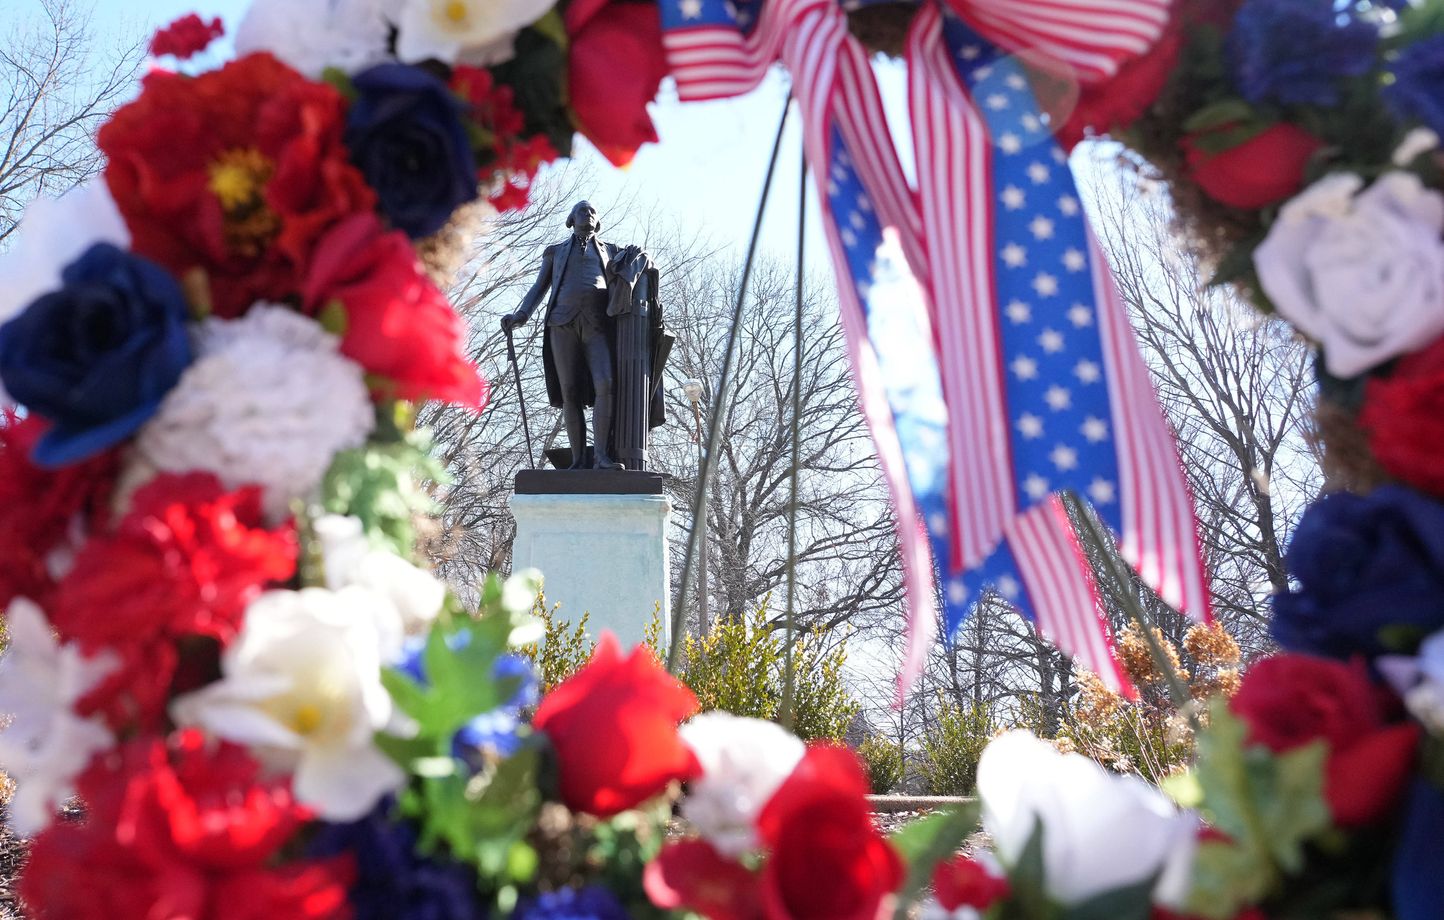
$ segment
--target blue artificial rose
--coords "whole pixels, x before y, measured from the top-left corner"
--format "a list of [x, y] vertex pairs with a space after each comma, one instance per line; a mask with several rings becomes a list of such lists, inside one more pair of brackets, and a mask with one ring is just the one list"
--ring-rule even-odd
[[1298, 588], [1275, 597], [1272, 629], [1275, 638], [1285, 649], [1344, 658], [1357, 654], [1375, 655], [1388, 651], [1411, 651], [1416, 642], [1444, 626], [1444, 505], [1402, 486], [1385, 486], [1367, 496], [1339, 493], [1328, 495], [1309, 508], [1298, 525], [1285, 560]]
[[54, 467], [77, 462], [124, 440], [150, 418], [193, 358], [187, 330], [187, 305], [179, 284], [160, 266], [106, 243], [97, 243], [62, 271], [62, 288], [41, 296], [0, 329], [0, 379], [11, 397], [30, 412], [51, 422], [51, 429], [37, 442], [32, 459], [42, 466]]
[[1236, 89], [1251, 103], [1272, 102], [1288, 105], [1332, 106], [1339, 102], [1341, 80], [1364, 75], [1375, 65], [1378, 36], [1377, 26], [1337, 12], [1327, 0], [1246, 0], [1236, 15], [1229, 39], [1228, 54]]
[[478, 197], [475, 157], [462, 118], [462, 103], [441, 80], [416, 67], [388, 62], [358, 73], [352, 80], [357, 94], [348, 114], [344, 138], [351, 157], [379, 198], [379, 209], [394, 226], [416, 239], [439, 231], [456, 208]]
[[611, 892], [598, 886], [589, 886], [581, 889], [567, 888], [520, 900], [511, 920], [630, 920], [630, 916], [623, 906]]
[[1416, 120], [1437, 133], [1444, 134], [1444, 36], [1434, 36], [1414, 43], [1404, 48], [1393, 61], [1390, 68], [1395, 78], [1394, 82], [1383, 90], [1384, 98], [1396, 115], [1405, 120]]
[[410, 821], [394, 815], [394, 802], [388, 798], [367, 816], [349, 824], [321, 824], [306, 848], [311, 857], [329, 857], [347, 853], [353, 854], [359, 872], [348, 894], [356, 920], [485, 920], [488, 913], [479, 894], [476, 874], [467, 866], [439, 854], [428, 856], [419, 851], [417, 830]]

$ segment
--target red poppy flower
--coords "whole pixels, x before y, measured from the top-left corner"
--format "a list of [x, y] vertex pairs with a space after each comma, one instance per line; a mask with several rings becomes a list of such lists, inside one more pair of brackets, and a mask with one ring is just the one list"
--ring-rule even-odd
[[660, 14], [656, 3], [621, 0], [583, 0], [571, 4], [565, 12], [565, 23], [570, 40], [568, 75], [569, 100], [580, 131], [616, 166], [628, 165], [642, 144], [659, 140], [646, 108], [656, 94], [661, 81], [668, 71], [662, 46]]
[[615, 635], [604, 632], [590, 662], [546, 696], [538, 708], [532, 725], [549, 738], [557, 756], [562, 800], [570, 809], [604, 817], [626, 810], [662, 792], [670, 782], [691, 779], [700, 773], [700, 763], [678, 735], [678, 724], [697, 711], [698, 701], [690, 690], [660, 667], [648, 648], [639, 645], [624, 659]]
[[118, 110], [99, 131], [96, 143], [107, 156], [106, 181], [132, 235], [132, 248], [188, 281], [188, 289], [221, 317], [237, 317], [257, 300], [283, 300], [299, 291], [299, 280], [317, 237], [341, 218], [374, 208], [375, 195], [349, 161], [342, 139], [346, 101], [333, 87], [309, 81], [268, 54], [253, 54], [194, 78], [161, 71], [148, 74], [139, 98]]

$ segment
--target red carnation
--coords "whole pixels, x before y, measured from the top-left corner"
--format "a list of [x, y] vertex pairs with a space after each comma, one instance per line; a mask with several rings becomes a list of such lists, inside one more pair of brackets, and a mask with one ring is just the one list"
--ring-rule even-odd
[[1211, 149], [1222, 135], [1238, 127], [1232, 124], [1208, 131], [1188, 135], [1181, 141], [1190, 177], [1210, 197], [1227, 206], [1243, 209], [1261, 208], [1292, 196], [1303, 184], [1305, 168], [1312, 155], [1324, 145], [1317, 137], [1291, 123], [1277, 123], [1249, 139], [1220, 151]]
[[1010, 894], [1010, 884], [1006, 878], [993, 875], [980, 862], [965, 856], [956, 856], [937, 865], [933, 873], [932, 882], [936, 899], [941, 906], [950, 911], [967, 906], [981, 911]]
[[1444, 339], [1439, 339], [1421, 351], [1401, 357], [1388, 375], [1371, 377], [1366, 384], [1366, 397], [1359, 415], [1359, 424], [1368, 435], [1373, 455], [1387, 472], [1412, 486], [1435, 495], [1444, 495], [1444, 416], [1438, 409], [1444, 402]]
[[358, 214], [338, 224], [318, 244], [304, 282], [303, 302], [306, 312], [317, 316], [333, 304], [339, 304], [346, 314], [340, 351], [381, 381], [381, 395], [408, 400], [439, 399], [481, 408], [486, 402], [487, 386], [464, 354], [465, 334], [463, 325], [444, 294], [429, 280], [406, 235], [399, 232], [386, 232], [375, 214]]
[[227, 493], [212, 474], [162, 474], [134, 494], [132, 508], [113, 533], [93, 537], [81, 550], [69, 575], [57, 586], [51, 618], [65, 640], [78, 642], [87, 653], [107, 649], [119, 654], [123, 666], [81, 702], [86, 711], [104, 710], [117, 727], [134, 721], [145, 727], [159, 719], [178, 667], [188, 653], [211, 650], [230, 641], [239, 630], [246, 606], [268, 585], [292, 577], [298, 552], [294, 528], [265, 529], [258, 488], [250, 487]]
[[30, 460], [34, 445], [47, 428], [47, 423], [34, 415], [22, 419], [7, 410], [0, 418], [0, 610], [18, 596], [26, 596], [47, 610], [55, 582], [52, 562], [67, 557], [75, 529], [82, 532], [103, 526], [108, 519], [111, 492], [118, 470], [118, 452], [111, 450], [73, 465], [52, 469], [39, 467]]
[[225, 34], [220, 18], [214, 18], [209, 22], [203, 21], [195, 12], [179, 18], [155, 33], [149, 48], [150, 54], [154, 56], [172, 55], [180, 59], [186, 59], [204, 50], [211, 42]]
[[904, 881], [903, 861], [872, 825], [866, 797], [870, 787], [857, 755], [845, 748], [821, 744], [811, 748], [758, 816], [758, 831], [769, 852], [762, 876], [762, 896], [768, 920], [876, 920], [886, 908], [885, 898]]
[[194, 78], [156, 70], [146, 77], [140, 97], [120, 109], [100, 130], [96, 141], [109, 160], [104, 176], [132, 235], [132, 249], [162, 264], [188, 283], [188, 290], [221, 317], [239, 316], [256, 300], [284, 300], [300, 290], [300, 278], [317, 237], [342, 218], [373, 209], [375, 195], [349, 161], [342, 137], [346, 104], [340, 93], [328, 85], [311, 82], [268, 54], [253, 54]]
[[570, 40], [568, 78], [569, 98], [579, 129], [615, 166], [628, 165], [642, 144], [659, 140], [647, 110], [668, 70], [662, 49], [660, 15], [656, 3], [621, 0], [578, 0], [567, 7], [564, 20]]
[[[196, 731], [180, 732], [169, 747], [159, 738], [138, 738], [126, 744], [113, 756], [98, 757], [80, 778], [79, 789], [88, 809], [84, 824], [57, 823], [36, 838], [20, 884], [21, 894], [40, 915], [80, 920], [142, 916], [156, 920], [258, 920], [263, 917], [336, 918], [347, 915], [346, 890], [355, 869], [348, 859], [269, 865], [309, 815], [293, 801], [287, 780], [261, 780], [259, 767], [242, 748], [226, 743], [211, 745]], [[75, 883], [77, 866], [87, 873], [83, 884]]]
[[1361, 661], [1350, 664], [1299, 654], [1280, 654], [1259, 661], [1248, 672], [1228, 707], [1249, 726], [1249, 741], [1281, 753], [1321, 739], [1328, 747], [1323, 790], [1337, 826], [1356, 827], [1374, 822], [1392, 811], [1404, 789], [1413, 767], [1418, 740], [1418, 727], [1412, 722], [1386, 724], [1390, 699], [1372, 684]]
[[671, 781], [686, 781], [701, 773], [696, 757], [681, 740], [676, 727], [699, 708], [695, 694], [659, 666], [649, 649], [639, 645], [624, 659], [616, 636], [604, 631], [590, 662], [542, 699], [533, 721], [534, 727], [548, 737], [557, 755], [562, 799], [570, 809], [604, 817], [624, 811], [662, 792]]
[[653, 905], [667, 911], [688, 911], [700, 914], [708, 920], [762, 920], [762, 910], [757, 876], [741, 864], [722, 855], [704, 840], [682, 840], [666, 843], [655, 859], [644, 868], [643, 886]]

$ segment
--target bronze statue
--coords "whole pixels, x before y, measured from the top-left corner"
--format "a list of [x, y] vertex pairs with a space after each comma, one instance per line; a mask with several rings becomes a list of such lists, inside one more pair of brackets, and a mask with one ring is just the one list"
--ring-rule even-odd
[[[527, 321], [547, 293], [543, 358], [550, 404], [562, 409], [570, 449], [570, 469], [646, 469], [646, 432], [662, 422], [660, 374], [674, 337], [662, 326], [657, 294], [658, 273], [647, 254], [635, 246], [619, 247], [599, 239], [600, 224], [595, 207], [585, 200], [574, 205], [565, 223], [572, 237], [545, 248], [537, 278], [516, 310], [500, 318], [504, 333]], [[588, 453], [584, 409], [593, 406], [593, 450]]]

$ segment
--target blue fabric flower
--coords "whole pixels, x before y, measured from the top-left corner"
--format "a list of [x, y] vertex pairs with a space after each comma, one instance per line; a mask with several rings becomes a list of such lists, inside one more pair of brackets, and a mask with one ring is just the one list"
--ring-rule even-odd
[[443, 81], [416, 67], [388, 62], [358, 73], [352, 80], [358, 95], [348, 114], [344, 139], [351, 157], [379, 198], [379, 210], [399, 229], [416, 239], [438, 231], [457, 207], [478, 197], [475, 156], [462, 119], [462, 104]]
[[1340, 80], [1365, 74], [1374, 66], [1379, 35], [1376, 26], [1337, 12], [1327, 0], [1248, 0], [1239, 8], [1229, 39], [1228, 52], [1235, 86], [1250, 103], [1273, 102], [1289, 105], [1334, 105], [1340, 100]]
[[413, 824], [403, 819], [392, 819], [393, 803], [389, 798], [363, 819], [349, 824], [322, 824], [307, 848], [312, 857], [325, 857], [351, 852], [357, 861], [357, 879], [349, 893], [356, 920], [484, 920], [488, 914], [478, 888], [477, 877], [469, 867], [445, 858], [423, 856], [417, 849], [418, 834]]
[[1275, 638], [1285, 649], [1345, 658], [1357, 654], [1376, 655], [1386, 651], [1404, 651], [1383, 641], [1381, 633], [1404, 633], [1419, 639], [1444, 627], [1444, 505], [1405, 487], [1385, 486], [1364, 497], [1342, 492], [1328, 495], [1309, 508], [1298, 525], [1285, 559], [1290, 573], [1300, 587], [1275, 597], [1272, 630]]
[[[539, 685], [530, 660], [524, 656], [512, 654], [498, 656], [493, 666], [493, 680], [517, 679], [518, 683], [510, 698], [497, 708], [487, 713], [480, 714], [460, 729], [453, 738], [453, 755], [469, 764], [474, 769], [481, 769], [487, 756], [508, 757], [519, 749], [521, 742], [518, 731], [522, 723], [520, 710], [536, 704], [539, 698]], [[423, 661], [424, 639], [412, 639], [407, 642], [399, 668], [421, 684], [427, 684]], [[448, 644], [453, 650], [466, 647], [470, 640], [470, 632], [461, 631], [448, 637]]]
[[598, 886], [589, 886], [581, 889], [567, 888], [521, 900], [512, 916], [512, 920], [630, 920], [630, 915], [611, 892]]
[[124, 440], [151, 417], [194, 357], [186, 328], [187, 305], [179, 284], [163, 268], [108, 243], [97, 243], [62, 271], [62, 288], [41, 296], [0, 328], [0, 379], [13, 399], [53, 425], [35, 446], [33, 459], [40, 465], [54, 467], [80, 461]]
[[1437, 133], [1444, 134], [1444, 36], [1433, 36], [1410, 45], [1401, 51], [1391, 66], [1396, 81], [1383, 90], [1384, 98], [1396, 115], [1404, 120], [1416, 120]]
[[1444, 846], [1439, 845], [1444, 838], [1444, 792], [1424, 778], [1414, 780], [1407, 803], [1401, 812], [1405, 817], [1401, 838], [1395, 852], [1392, 881], [1394, 916], [1399, 920], [1432, 920], [1439, 916], [1440, 905], [1444, 902]]

